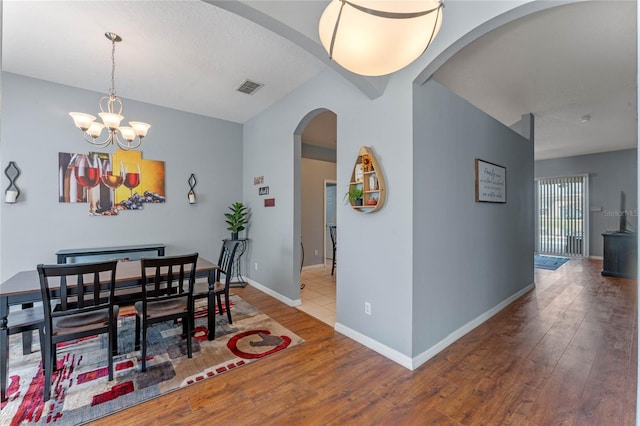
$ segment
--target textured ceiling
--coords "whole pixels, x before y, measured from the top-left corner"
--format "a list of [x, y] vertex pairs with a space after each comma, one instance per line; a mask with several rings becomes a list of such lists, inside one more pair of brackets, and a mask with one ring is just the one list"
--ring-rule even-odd
[[[601, 152], [635, 147], [637, 143], [637, 119], [636, 65], [637, 61], [636, 2], [624, 1], [595, 1], [578, 3], [549, 9], [507, 24], [491, 32], [464, 48], [435, 72], [434, 79], [509, 127], [519, 120], [522, 114], [533, 113], [536, 118], [535, 135], [535, 151], [537, 159]], [[580, 120], [585, 114], [592, 118], [586, 123]]]
[[[3, 1], [3, 70], [53, 82], [104, 92], [110, 88], [111, 44], [103, 34], [108, 31], [118, 33], [124, 40], [116, 45], [116, 89], [119, 96], [213, 117], [243, 123], [315, 75], [326, 66], [315, 57], [293, 43], [254, 23], [218, 7], [199, 1], [10, 1]], [[262, 83], [264, 87], [251, 96], [237, 92], [235, 88], [246, 78]]]
[[[110, 42], [103, 36], [106, 31], [117, 32], [123, 39], [116, 51], [116, 88], [119, 96], [208, 116], [244, 123], [328, 67], [334, 69], [371, 97], [384, 90], [387, 79], [366, 80], [347, 72], [328, 61], [317, 37], [317, 22], [328, 0], [248, 1], [183, 0], [179, 1], [27, 1], [5, 0], [0, 3], [3, 9], [2, 70], [104, 93], [110, 88]], [[536, 158], [547, 158], [629, 148], [637, 144], [636, 95], [636, 1], [592, 1], [555, 7], [496, 29], [462, 50], [436, 72], [434, 79], [510, 127], [522, 114], [533, 113], [536, 117]], [[236, 88], [246, 77], [266, 85], [252, 96], [236, 92]], [[329, 131], [326, 142], [313, 138], [319, 144], [334, 143], [336, 136]], [[586, 114], [592, 115], [589, 122], [581, 123], [579, 118]], [[443, 26], [447, 25], [446, 10]]]

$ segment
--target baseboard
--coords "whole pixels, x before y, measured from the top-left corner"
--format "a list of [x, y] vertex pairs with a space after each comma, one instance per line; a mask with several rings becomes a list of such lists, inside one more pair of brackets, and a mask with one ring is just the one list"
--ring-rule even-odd
[[534, 288], [536, 283], [532, 283], [511, 296], [504, 300], [493, 308], [485, 312], [467, 323], [450, 334], [445, 338], [419, 355], [413, 358], [411, 367], [412, 371], [423, 364], [460, 338], [488, 320], [510, 304]]
[[[404, 367], [413, 371], [460, 338], [488, 320], [510, 304], [531, 290], [535, 288], [535, 283], [532, 283], [504, 300], [494, 307], [475, 318], [453, 332], [445, 338], [419, 355], [412, 358], [371, 338], [352, 329], [338, 322], [335, 323], [334, 329], [338, 332], [356, 341]], [[295, 300], [287, 298], [276, 292], [251, 279], [247, 279], [247, 282], [257, 289], [292, 307], [301, 305], [301, 299]]]
[[336, 322], [334, 328], [336, 331], [356, 341], [395, 362], [408, 369], [412, 369], [412, 361], [410, 357], [395, 350], [385, 345], [340, 323]]
[[589, 256], [588, 258], [590, 259], [599, 260], [603, 260], [603, 256]]
[[358, 342], [406, 368], [412, 370], [414, 370], [436, 355], [454, 342], [480, 325], [485, 322], [514, 301], [534, 288], [536, 284], [532, 283], [526, 287], [514, 294], [497, 305], [456, 330], [448, 336], [416, 357], [412, 358], [393, 349], [340, 323], [336, 322], [334, 327], [336, 331]]
[[245, 278], [247, 282], [255, 288], [261, 291], [278, 300], [287, 305], [292, 307], [301, 305], [302, 303], [300, 299], [294, 300], [288, 298], [253, 280], [248, 278]]

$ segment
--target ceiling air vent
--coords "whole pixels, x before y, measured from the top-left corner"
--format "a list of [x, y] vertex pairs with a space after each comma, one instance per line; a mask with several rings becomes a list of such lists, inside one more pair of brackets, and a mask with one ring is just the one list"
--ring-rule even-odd
[[263, 87], [263, 83], [259, 83], [246, 79], [235, 89], [238, 91], [247, 94], [251, 95], [253, 94], [262, 87]]

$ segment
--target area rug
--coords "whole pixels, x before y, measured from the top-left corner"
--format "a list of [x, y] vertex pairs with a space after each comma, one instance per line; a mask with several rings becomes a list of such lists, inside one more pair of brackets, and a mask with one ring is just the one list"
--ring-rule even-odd
[[556, 270], [570, 259], [565, 257], [560, 257], [539, 255], [535, 255], [534, 260], [534, 267], [540, 269], [552, 270]]
[[135, 317], [131, 315], [120, 317], [118, 327], [118, 356], [114, 358], [114, 381], [108, 381], [107, 354], [107, 335], [98, 336], [58, 346], [58, 370], [53, 374], [51, 399], [47, 403], [43, 402], [44, 377], [42, 373], [38, 340], [34, 334], [34, 353], [23, 357], [20, 335], [11, 336], [10, 349], [8, 400], [1, 405], [0, 425], [34, 424], [39, 425], [51, 424], [74, 425], [93, 420], [205, 379], [209, 379], [282, 350], [303, 343], [302, 339], [236, 295], [230, 296], [233, 324], [228, 325], [226, 313], [216, 316], [216, 340], [207, 341], [206, 300], [202, 300], [196, 311], [196, 334], [192, 341], [194, 355], [190, 360], [186, 354], [186, 340], [181, 336], [182, 325], [169, 322], [152, 327], [148, 332], [147, 371], [141, 372], [140, 351], [134, 351]]

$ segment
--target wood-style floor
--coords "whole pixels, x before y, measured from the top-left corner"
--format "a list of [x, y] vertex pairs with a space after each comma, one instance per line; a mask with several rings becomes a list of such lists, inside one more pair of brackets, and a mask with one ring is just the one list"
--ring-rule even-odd
[[601, 261], [576, 259], [570, 261], [556, 271], [536, 270], [536, 288], [414, 371], [410, 371], [334, 331], [331, 327], [248, 286], [235, 292], [306, 340], [304, 344], [273, 355], [268, 358], [102, 419], [94, 424], [108, 425], [159, 424], [298, 425], [419, 425], [432, 424], [455, 425], [634, 425], [637, 375], [637, 281], [600, 277]]

